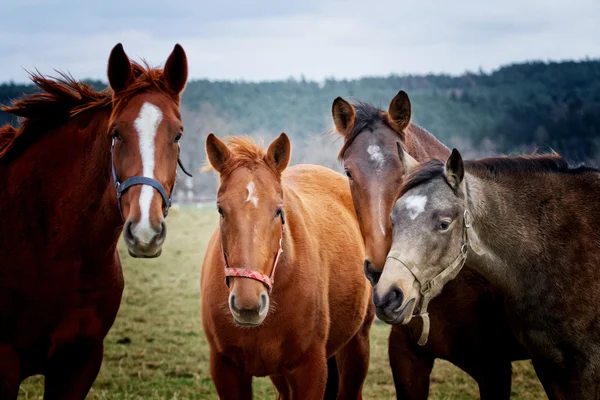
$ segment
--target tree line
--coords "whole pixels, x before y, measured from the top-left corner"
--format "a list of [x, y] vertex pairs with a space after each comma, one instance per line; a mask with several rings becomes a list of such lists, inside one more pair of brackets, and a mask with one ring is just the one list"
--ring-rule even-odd
[[[508, 65], [490, 73], [465, 73], [459, 76], [441, 75], [420, 75], [372, 77], [350, 80], [328, 79], [322, 82], [291, 78], [285, 81], [259, 82], [194, 80], [188, 83], [182, 99], [183, 115], [186, 135], [182, 143], [182, 156], [189, 167], [196, 171], [192, 186], [197, 195], [213, 197], [216, 183], [214, 178], [197, 172], [205, 160], [203, 145], [207, 134], [212, 131], [219, 136], [247, 134], [269, 141], [282, 132], [290, 134], [293, 146], [293, 161], [316, 163], [339, 169], [335, 158], [340, 145], [335, 136], [325, 134], [332, 126], [330, 111], [332, 102], [337, 96], [358, 98], [385, 109], [400, 88], [408, 92], [413, 105], [413, 121], [427, 129], [448, 146], [458, 147], [468, 158], [501, 153], [511, 154], [536, 150], [545, 151], [554, 150], [573, 162], [595, 162], [600, 150], [600, 60], [558, 62], [532, 62]], [[6, 104], [11, 100], [36, 90], [33, 85], [0, 84], [0, 103]], [[0, 112], [0, 123], [19, 123], [9, 115]], [[105, 88], [105, 82], [89, 81], [98, 90]]]

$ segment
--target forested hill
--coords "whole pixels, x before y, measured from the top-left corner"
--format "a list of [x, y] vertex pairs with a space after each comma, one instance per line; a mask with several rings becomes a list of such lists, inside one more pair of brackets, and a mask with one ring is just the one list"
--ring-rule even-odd
[[[327, 80], [321, 83], [303, 80], [293, 80], [256, 83], [196, 80], [189, 83], [183, 97], [186, 131], [185, 146], [194, 168], [202, 163], [203, 141], [208, 132], [213, 131], [220, 136], [244, 133], [263, 136], [269, 141], [282, 131], [291, 135], [295, 153], [295, 161], [320, 162], [319, 152], [327, 152], [326, 160], [334, 160], [339, 145], [323, 146], [334, 139], [318, 137], [332, 126], [330, 109], [333, 99], [338, 96], [359, 98], [385, 108], [400, 88], [407, 91], [413, 103], [413, 121], [423, 126], [449, 146], [456, 146], [470, 156], [530, 150], [536, 146], [543, 150], [553, 149], [575, 161], [592, 161], [600, 154], [600, 59], [575, 62], [537, 62], [509, 65], [490, 73], [469, 73], [459, 76], [437, 75], [370, 77], [354, 80]], [[4, 84], [0, 86], [0, 102], [5, 103], [35, 89], [31, 86]], [[10, 116], [0, 114], [0, 123], [11, 122]], [[102, 82], [93, 82], [94, 86], [101, 88]]]

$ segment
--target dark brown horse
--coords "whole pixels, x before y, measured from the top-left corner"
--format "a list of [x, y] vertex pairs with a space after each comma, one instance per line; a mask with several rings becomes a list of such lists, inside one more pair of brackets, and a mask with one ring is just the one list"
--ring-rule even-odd
[[145, 257], [158, 256], [165, 237], [164, 217], [175, 180], [181, 133], [179, 97], [187, 78], [187, 62], [183, 49], [177, 45], [168, 59], [164, 70], [149, 69], [130, 62], [120, 44], [112, 50], [108, 65], [108, 77], [112, 90], [99, 93], [65, 76], [59, 81], [33, 75], [33, 80], [42, 92], [14, 102], [6, 111], [23, 118], [18, 130], [6, 125], [0, 132], [0, 213], [2, 220], [0, 227], [0, 399], [16, 399], [21, 380], [36, 373], [45, 375], [45, 399], [84, 399], [97, 375], [103, 359], [103, 341], [117, 314], [123, 288], [123, 277], [116, 247], [124, 222], [126, 242], [131, 255]]
[[221, 399], [250, 399], [252, 376], [270, 376], [282, 399], [321, 400], [325, 394], [328, 375], [327, 358], [335, 357], [339, 371], [339, 399], [360, 399], [369, 360], [369, 331], [375, 313], [370, 301], [371, 289], [362, 272], [364, 250], [346, 179], [340, 174], [326, 168], [310, 165], [298, 165], [286, 169], [290, 156], [290, 142], [284, 133], [265, 151], [246, 138], [230, 138], [227, 145], [211, 134], [206, 143], [208, 159], [220, 176], [217, 204], [220, 222], [210, 240], [203, 263], [201, 281], [203, 326], [210, 346], [211, 375]]
[[[436, 357], [448, 360], [468, 373], [478, 382], [482, 399], [509, 399], [511, 383], [511, 360], [527, 358], [527, 354], [515, 341], [509, 331], [504, 314], [502, 298], [481, 275], [467, 269], [460, 274], [429, 307], [431, 329], [426, 345], [422, 347], [416, 343], [422, 334], [422, 322], [417, 318], [407, 326], [393, 325], [389, 340], [389, 355], [398, 399], [426, 399], [429, 391], [429, 377]], [[340, 98], [334, 101], [332, 111], [337, 132], [344, 137], [344, 144], [339, 156], [343, 161], [366, 247], [365, 274], [374, 285], [378, 283], [391, 243], [391, 226], [389, 216], [408, 167], [435, 157], [446, 157], [450, 152], [444, 145], [423, 129], [411, 123], [411, 105], [406, 93], [401, 91], [391, 102], [387, 113], [359, 100], [351, 104]], [[390, 324], [395, 319], [384, 311], [389, 307], [393, 309], [395, 303], [374, 293], [379, 317]]]
[[531, 354], [535, 369], [550, 399], [572, 399], [585, 400], [600, 399], [600, 259], [600, 236], [598, 228], [600, 217], [600, 171], [583, 167], [572, 168], [557, 155], [485, 159], [463, 163], [460, 155], [455, 149], [445, 164], [434, 160], [420, 167], [408, 177], [392, 213], [393, 241], [381, 280], [387, 276], [398, 284], [381, 291], [381, 297], [396, 291], [400, 296], [396, 314], [410, 316], [414, 307], [422, 301], [421, 288], [446, 275], [451, 268], [458, 268], [467, 260], [469, 266], [484, 275], [498, 291], [504, 293], [511, 324], [518, 338]]

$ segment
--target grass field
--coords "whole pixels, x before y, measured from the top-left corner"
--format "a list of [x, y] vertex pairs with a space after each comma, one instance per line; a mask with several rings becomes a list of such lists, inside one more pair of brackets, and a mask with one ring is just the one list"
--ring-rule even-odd
[[[140, 260], [129, 257], [121, 243], [119, 248], [125, 275], [125, 291], [117, 320], [105, 342], [105, 355], [103, 367], [88, 399], [217, 399], [216, 393], [209, 374], [208, 345], [201, 328], [200, 309], [199, 278], [202, 258], [209, 237], [217, 221], [217, 213], [210, 207], [206, 209], [186, 208], [172, 211], [168, 219], [168, 236], [162, 256], [158, 259]], [[371, 332], [371, 364], [363, 395], [368, 399], [393, 399], [395, 394], [387, 357], [387, 339], [390, 329], [388, 325], [376, 323]], [[447, 362], [438, 361], [434, 367], [430, 399], [478, 399], [478, 387], [469, 376]], [[542, 399], [546, 398], [536, 377], [528, 362], [513, 363], [513, 399]], [[42, 377], [32, 377], [22, 385], [19, 399], [42, 399]], [[267, 378], [255, 379], [254, 392], [257, 399], [275, 399], [275, 392]]]

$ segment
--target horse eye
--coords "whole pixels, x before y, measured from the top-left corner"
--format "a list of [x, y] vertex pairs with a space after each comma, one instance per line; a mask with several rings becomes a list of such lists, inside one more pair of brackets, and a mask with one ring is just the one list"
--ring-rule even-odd
[[352, 181], [353, 179], [351, 172], [347, 169], [345, 169], [345, 175], [346, 175], [348, 179]]
[[442, 231], [447, 231], [451, 224], [451, 221], [447, 220], [442, 220], [439, 224], [439, 230]]
[[112, 135], [111, 135], [114, 140], [121, 140], [121, 138], [118, 131], [115, 129], [112, 131]]
[[175, 143], [178, 143], [182, 137], [182, 133], [180, 131], [176, 136], [174, 140]]
[[218, 212], [221, 217], [224, 217], [223, 209], [219, 206], [218, 205], [217, 210]]
[[282, 214], [282, 209], [280, 208], [278, 209], [277, 210], [275, 214], [275, 218], [280, 218]]

